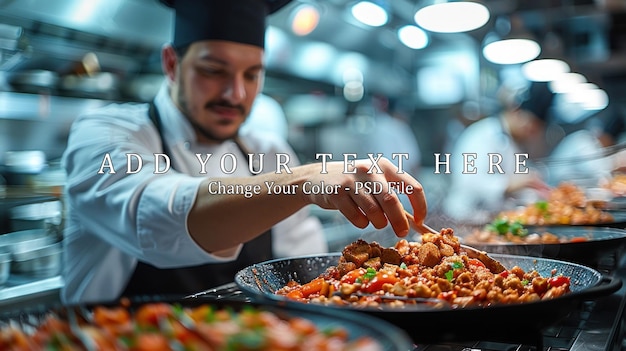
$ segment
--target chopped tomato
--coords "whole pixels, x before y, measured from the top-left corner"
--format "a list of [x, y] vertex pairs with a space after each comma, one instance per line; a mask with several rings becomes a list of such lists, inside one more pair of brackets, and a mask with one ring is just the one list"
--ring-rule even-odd
[[448, 291], [446, 292], [441, 292], [438, 296], [439, 299], [445, 300], [451, 302], [457, 297], [457, 295], [455, 291]]
[[552, 287], [558, 287], [566, 285], [570, 286], [570, 278], [565, 276], [556, 276], [554, 277], [548, 278], [548, 284]]
[[307, 297], [313, 294], [318, 293], [321, 295], [325, 295], [328, 290], [328, 283], [322, 278], [316, 278], [308, 283], [304, 284], [301, 289], [303, 296]]
[[477, 259], [473, 258], [469, 258], [468, 261], [469, 265], [472, 266], [485, 268], [486, 267], [484, 263], [481, 261]]
[[574, 237], [570, 239], [571, 244], [572, 243], [587, 242], [588, 240], [587, 238], [583, 237]]
[[139, 308], [136, 313], [136, 318], [137, 324], [142, 325], [148, 325], [157, 326], [158, 322], [161, 318], [166, 317], [173, 315], [172, 306], [166, 303], [154, 303], [150, 304], [147, 304], [140, 307]]
[[305, 298], [304, 297], [304, 296], [301, 289], [295, 289], [286, 294], [287, 297], [291, 299], [297, 300]]
[[168, 339], [164, 335], [157, 333], [142, 333], [137, 336], [136, 343], [137, 348], [133, 348], [133, 350], [140, 351], [166, 351], [171, 350]]
[[374, 278], [364, 286], [364, 290], [368, 293], [373, 293], [382, 289], [383, 284], [394, 284], [400, 280], [396, 277], [387, 273], [382, 272], [378, 272]]
[[345, 283], [354, 284], [355, 281], [366, 273], [366, 270], [362, 268], [358, 268], [347, 273], [341, 277], [340, 281], [341, 283]]

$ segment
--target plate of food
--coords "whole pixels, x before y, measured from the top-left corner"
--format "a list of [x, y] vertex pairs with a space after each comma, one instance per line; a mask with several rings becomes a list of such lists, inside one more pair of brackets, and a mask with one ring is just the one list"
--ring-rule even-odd
[[595, 267], [604, 260], [618, 258], [626, 243], [626, 230], [618, 228], [608, 227], [576, 225], [570, 226], [565, 225], [541, 226], [535, 226], [523, 225], [520, 221], [498, 218], [481, 228], [475, 229], [462, 237], [462, 241], [466, 244], [491, 253], [499, 253], [545, 257], [571, 261]]
[[281, 306], [275, 303], [263, 303], [225, 300], [213, 301], [192, 298], [173, 301], [147, 301], [135, 303], [128, 300], [115, 304], [105, 304], [85, 306], [64, 306], [35, 311], [25, 311], [0, 319], [0, 350], [99, 350], [132, 351], [187, 350], [269, 350], [318, 350], [333, 349], [345, 351], [367, 350], [376, 351], [406, 351], [412, 348], [412, 341], [402, 330], [386, 322], [371, 317], [328, 310], [315, 310], [306, 306]]
[[[416, 343], [500, 338], [522, 342], [541, 342], [541, 329], [562, 319], [582, 301], [614, 292], [621, 287], [621, 280], [603, 276], [596, 270], [579, 264], [546, 258], [500, 254], [489, 254], [505, 266], [506, 270], [497, 274], [490, 271], [478, 260], [469, 258], [461, 249], [460, 240], [447, 227], [438, 234], [423, 234], [421, 242], [412, 242], [402, 239], [392, 247], [381, 247], [378, 243], [358, 240], [336, 253], [273, 260], [249, 266], [236, 274], [235, 283], [254, 300], [279, 301], [288, 305], [295, 304], [313, 305], [320, 309], [356, 311], [381, 318], [404, 329]], [[521, 328], [527, 331], [520, 335]], [[459, 323], [469, 320], [473, 323]]]
[[510, 222], [519, 222], [522, 226], [596, 226], [626, 228], [626, 211], [609, 210], [605, 208], [606, 202], [591, 199], [582, 188], [572, 183], [564, 182], [552, 190], [545, 200], [536, 201], [513, 209], [502, 211], [494, 216], [495, 221], [501, 219]]

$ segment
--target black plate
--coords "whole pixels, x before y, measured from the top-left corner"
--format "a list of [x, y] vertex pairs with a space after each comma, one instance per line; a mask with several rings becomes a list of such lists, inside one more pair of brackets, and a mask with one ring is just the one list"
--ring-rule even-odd
[[[132, 302], [130, 306], [131, 311], [143, 304], [155, 302], [164, 302], [192, 307], [206, 304], [221, 308], [227, 308], [237, 311], [250, 306], [263, 310], [272, 312], [283, 318], [301, 317], [310, 320], [321, 330], [337, 327], [345, 329], [349, 335], [349, 340], [354, 340], [363, 337], [373, 338], [382, 346], [382, 350], [389, 351], [407, 351], [413, 349], [413, 343], [406, 333], [401, 329], [383, 320], [347, 311], [340, 311], [325, 309], [319, 309], [314, 306], [302, 305], [286, 305], [278, 301], [250, 302], [223, 299], [215, 301], [210, 301], [200, 298], [188, 298], [175, 300], [161, 300], [145, 299]], [[33, 321], [40, 320], [48, 313], [53, 313], [60, 318], [67, 315], [69, 309], [76, 311], [88, 311], [97, 305], [87, 306], [59, 306], [21, 312], [3, 316], [0, 320], [0, 329], [9, 323], [18, 325], [27, 321], [26, 326], [33, 326]], [[106, 303], [101, 306], [115, 306], [115, 303]]]
[[[401, 308], [386, 306], [366, 308], [362, 307], [331, 305], [326, 306], [316, 305], [319, 309], [354, 311], [386, 320], [405, 330], [416, 343], [429, 343], [451, 341], [469, 341], [481, 339], [511, 341], [540, 345], [542, 341], [541, 329], [554, 324], [565, 317], [583, 301], [610, 294], [618, 290], [622, 284], [620, 279], [604, 277], [594, 269], [574, 263], [536, 257], [496, 254], [491, 255], [509, 268], [517, 265], [526, 271], [534, 269], [544, 276], [550, 276], [554, 270], [572, 278], [571, 293], [558, 298], [530, 303], [453, 309], [419, 305], [412, 305]], [[329, 266], [336, 265], [341, 254], [334, 253], [320, 256], [308, 256], [273, 260], [250, 266], [237, 273], [235, 283], [251, 298], [261, 301], [279, 301], [289, 305], [308, 305], [301, 302], [292, 301], [283, 296], [275, 295], [275, 291], [287, 284], [291, 279], [303, 284], [315, 278]]]
[[583, 226], [525, 226], [529, 233], [538, 233], [549, 232], [559, 237], [569, 239], [579, 237], [585, 237], [588, 241], [580, 242], [571, 242], [548, 244], [486, 243], [467, 242], [467, 244], [479, 249], [492, 253], [534, 256], [552, 258], [579, 263], [596, 267], [600, 263], [606, 263], [608, 259], [618, 259], [626, 243], [626, 230], [609, 227]]
[[[571, 227], [569, 226], [578, 227], [585, 226], [604, 227], [608, 227], [622, 229], [626, 229], [626, 211], [622, 210], [603, 210], [609, 213], [613, 216], [613, 221], [607, 222], [602, 222], [583, 224], [562, 224], [564, 225], [557, 224], [553, 224], [541, 225], [547, 227]], [[538, 226], [532, 225], [525, 225], [525, 227], [536, 227]]]

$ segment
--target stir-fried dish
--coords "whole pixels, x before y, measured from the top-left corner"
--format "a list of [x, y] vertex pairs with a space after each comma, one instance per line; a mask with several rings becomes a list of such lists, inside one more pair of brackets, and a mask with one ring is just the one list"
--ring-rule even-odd
[[548, 231], [534, 232], [529, 231], [519, 220], [510, 220], [506, 218], [498, 218], [486, 225], [481, 229], [477, 229], [463, 237], [464, 243], [470, 244], [552, 244], [582, 242], [587, 242], [589, 238], [582, 236], [567, 236], [554, 234]]
[[626, 196], [626, 174], [622, 173], [617, 173], [607, 180], [603, 180], [600, 185], [602, 187], [611, 191], [613, 195], [618, 196]]
[[504, 211], [497, 215], [496, 218], [501, 218], [511, 222], [518, 222], [524, 225], [587, 225], [613, 222], [614, 218], [611, 214], [596, 207], [593, 203], [588, 201], [584, 192], [581, 188], [571, 183], [565, 182], [553, 189], [545, 201], [539, 201], [517, 209], [508, 211]]
[[249, 306], [239, 311], [227, 308], [219, 308], [206, 304], [191, 308], [165, 303], [151, 303], [140, 306], [134, 313], [126, 307], [95, 307], [89, 322], [70, 320], [49, 314], [31, 332], [14, 324], [0, 329], [0, 350], [14, 351], [37, 350], [123, 350], [140, 351], [181, 350], [231, 351], [244, 350], [355, 350], [378, 351], [383, 347], [372, 338], [363, 336], [350, 340], [347, 330], [340, 326], [330, 326], [326, 329], [321, 329], [311, 320], [301, 317], [286, 317], [270, 311]]
[[310, 303], [362, 306], [378, 306], [382, 304], [396, 306], [411, 304], [439, 302], [452, 308], [471, 306], [483, 307], [499, 304], [509, 304], [530, 302], [559, 297], [570, 292], [570, 278], [553, 271], [551, 276], [541, 276], [536, 270], [526, 271], [516, 266], [497, 274], [490, 271], [480, 260], [470, 258], [463, 252], [458, 238], [454, 234], [452, 229], [447, 228], [436, 234], [424, 234], [421, 242], [412, 242], [402, 239], [392, 247], [383, 247], [377, 243], [359, 240], [345, 247], [337, 265], [329, 267], [314, 280], [303, 283], [291, 281], [275, 292], [290, 299]]

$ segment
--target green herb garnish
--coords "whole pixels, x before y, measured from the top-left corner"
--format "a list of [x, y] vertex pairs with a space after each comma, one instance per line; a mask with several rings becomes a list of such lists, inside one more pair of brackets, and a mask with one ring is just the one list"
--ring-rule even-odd
[[363, 280], [369, 280], [373, 279], [376, 275], [377, 272], [376, 271], [374, 268], [368, 267], [366, 273], [362, 276]]
[[454, 272], [452, 269], [450, 270], [446, 272], [445, 271], [445, 276], [448, 281], [452, 281], [454, 276]]
[[496, 218], [495, 220], [485, 226], [485, 230], [496, 233], [500, 235], [505, 235], [509, 233], [518, 236], [526, 236], [528, 233], [527, 229], [525, 229], [522, 223], [518, 220], [510, 221], [505, 218]]

